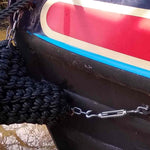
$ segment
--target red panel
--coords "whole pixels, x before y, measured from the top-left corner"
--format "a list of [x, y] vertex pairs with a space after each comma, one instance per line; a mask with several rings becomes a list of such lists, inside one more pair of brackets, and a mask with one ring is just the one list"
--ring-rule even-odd
[[53, 30], [60, 33], [74, 38], [106, 48], [119, 52], [139, 58], [145, 59], [146, 60], [150, 60], [150, 20], [148, 19], [133, 16], [118, 14], [116, 13], [106, 12], [99, 10], [89, 8], [85, 8], [80, 6], [62, 3], [63, 2], [59, 2], [52, 5], [49, 10], [47, 14], [47, 22], [49, 27]]

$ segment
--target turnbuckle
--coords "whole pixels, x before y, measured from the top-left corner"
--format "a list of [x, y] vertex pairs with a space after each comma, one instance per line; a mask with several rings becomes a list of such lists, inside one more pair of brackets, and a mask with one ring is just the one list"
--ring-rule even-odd
[[97, 117], [102, 119], [109, 118], [113, 118], [122, 117], [128, 114], [137, 114], [146, 115], [150, 114], [150, 110], [148, 105], [144, 105], [146, 106], [138, 106], [136, 109], [132, 110], [127, 110], [123, 109], [117, 110], [106, 111], [96, 114], [97, 113], [93, 114], [95, 113], [92, 114], [92, 110], [84, 111], [80, 108], [78, 107], [73, 107], [72, 110], [73, 114], [80, 115], [85, 115], [86, 119], [87, 118]]
[[107, 111], [106, 111], [98, 114], [98, 117], [101, 118], [113, 118], [125, 116], [127, 113], [127, 111], [123, 109], [119, 110]]

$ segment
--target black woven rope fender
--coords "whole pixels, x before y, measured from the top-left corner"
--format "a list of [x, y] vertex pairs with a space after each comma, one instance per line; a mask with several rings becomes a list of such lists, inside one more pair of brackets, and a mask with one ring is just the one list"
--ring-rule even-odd
[[71, 113], [70, 112], [70, 108], [68, 104], [66, 95], [59, 87], [47, 81], [43, 80], [38, 82], [30, 78], [27, 73], [26, 69], [24, 65], [24, 62], [20, 54], [18, 49], [17, 49], [11, 45], [11, 48], [6, 48], [8, 41], [1, 41], [0, 44], [0, 124], [23, 123], [23, 122], [43, 124], [51, 125], [61, 118]]

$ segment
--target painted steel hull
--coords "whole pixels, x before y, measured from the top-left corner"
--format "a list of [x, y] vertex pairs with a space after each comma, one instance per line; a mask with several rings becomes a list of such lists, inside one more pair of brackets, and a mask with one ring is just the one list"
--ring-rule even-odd
[[[27, 10], [22, 17], [16, 36], [17, 43], [22, 52], [31, 75], [38, 79], [44, 78], [62, 86], [71, 97], [71, 105], [80, 107], [85, 110], [91, 109], [98, 113], [102, 111], [113, 109], [133, 109], [142, 104], [146, 104], [150, 105], [150, 74], [149, 37], [150, 31], [147, 25], [150, 21], [149, 14], [150, 3], [146, 1], [107, 1], [85, 1], [83, 0], [74, 2], [70, 1], [42, 0], [35, 3], [34, 9], [29, 11]], [[87, 119], [83, 116], [74, 116], [67, 118], [62, 122], [52, 127], [48, 127], [53, 136], [59, 150], [81, 150], [85, 149], [90, 150], [118, 150], [122, 149], [129, 150], [150, 150], [150, 118], [141, 116], [134, 115], [116, 119], [105, 119], [103, 120], [96, 118]]]

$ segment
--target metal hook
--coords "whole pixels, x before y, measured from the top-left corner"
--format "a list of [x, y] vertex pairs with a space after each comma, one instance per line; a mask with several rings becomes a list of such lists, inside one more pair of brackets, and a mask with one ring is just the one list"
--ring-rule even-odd
[[82, 111], [81, 109], [77, 107], [74, 107], [71, 109], [74, 114], [79, 115], [83, 112]]
[[86, 118], [97, 117], [97, 114], [89, 114], [93, 111], [92, 110], [88, 110], [85, 115], [86, 115]]
[[144, 111], [148, 111], [149, 110], [149, 106], [147, 105], [143, 106], [138, 106], [136, 110], [136, 112], [140, 114], [144, 114]]

